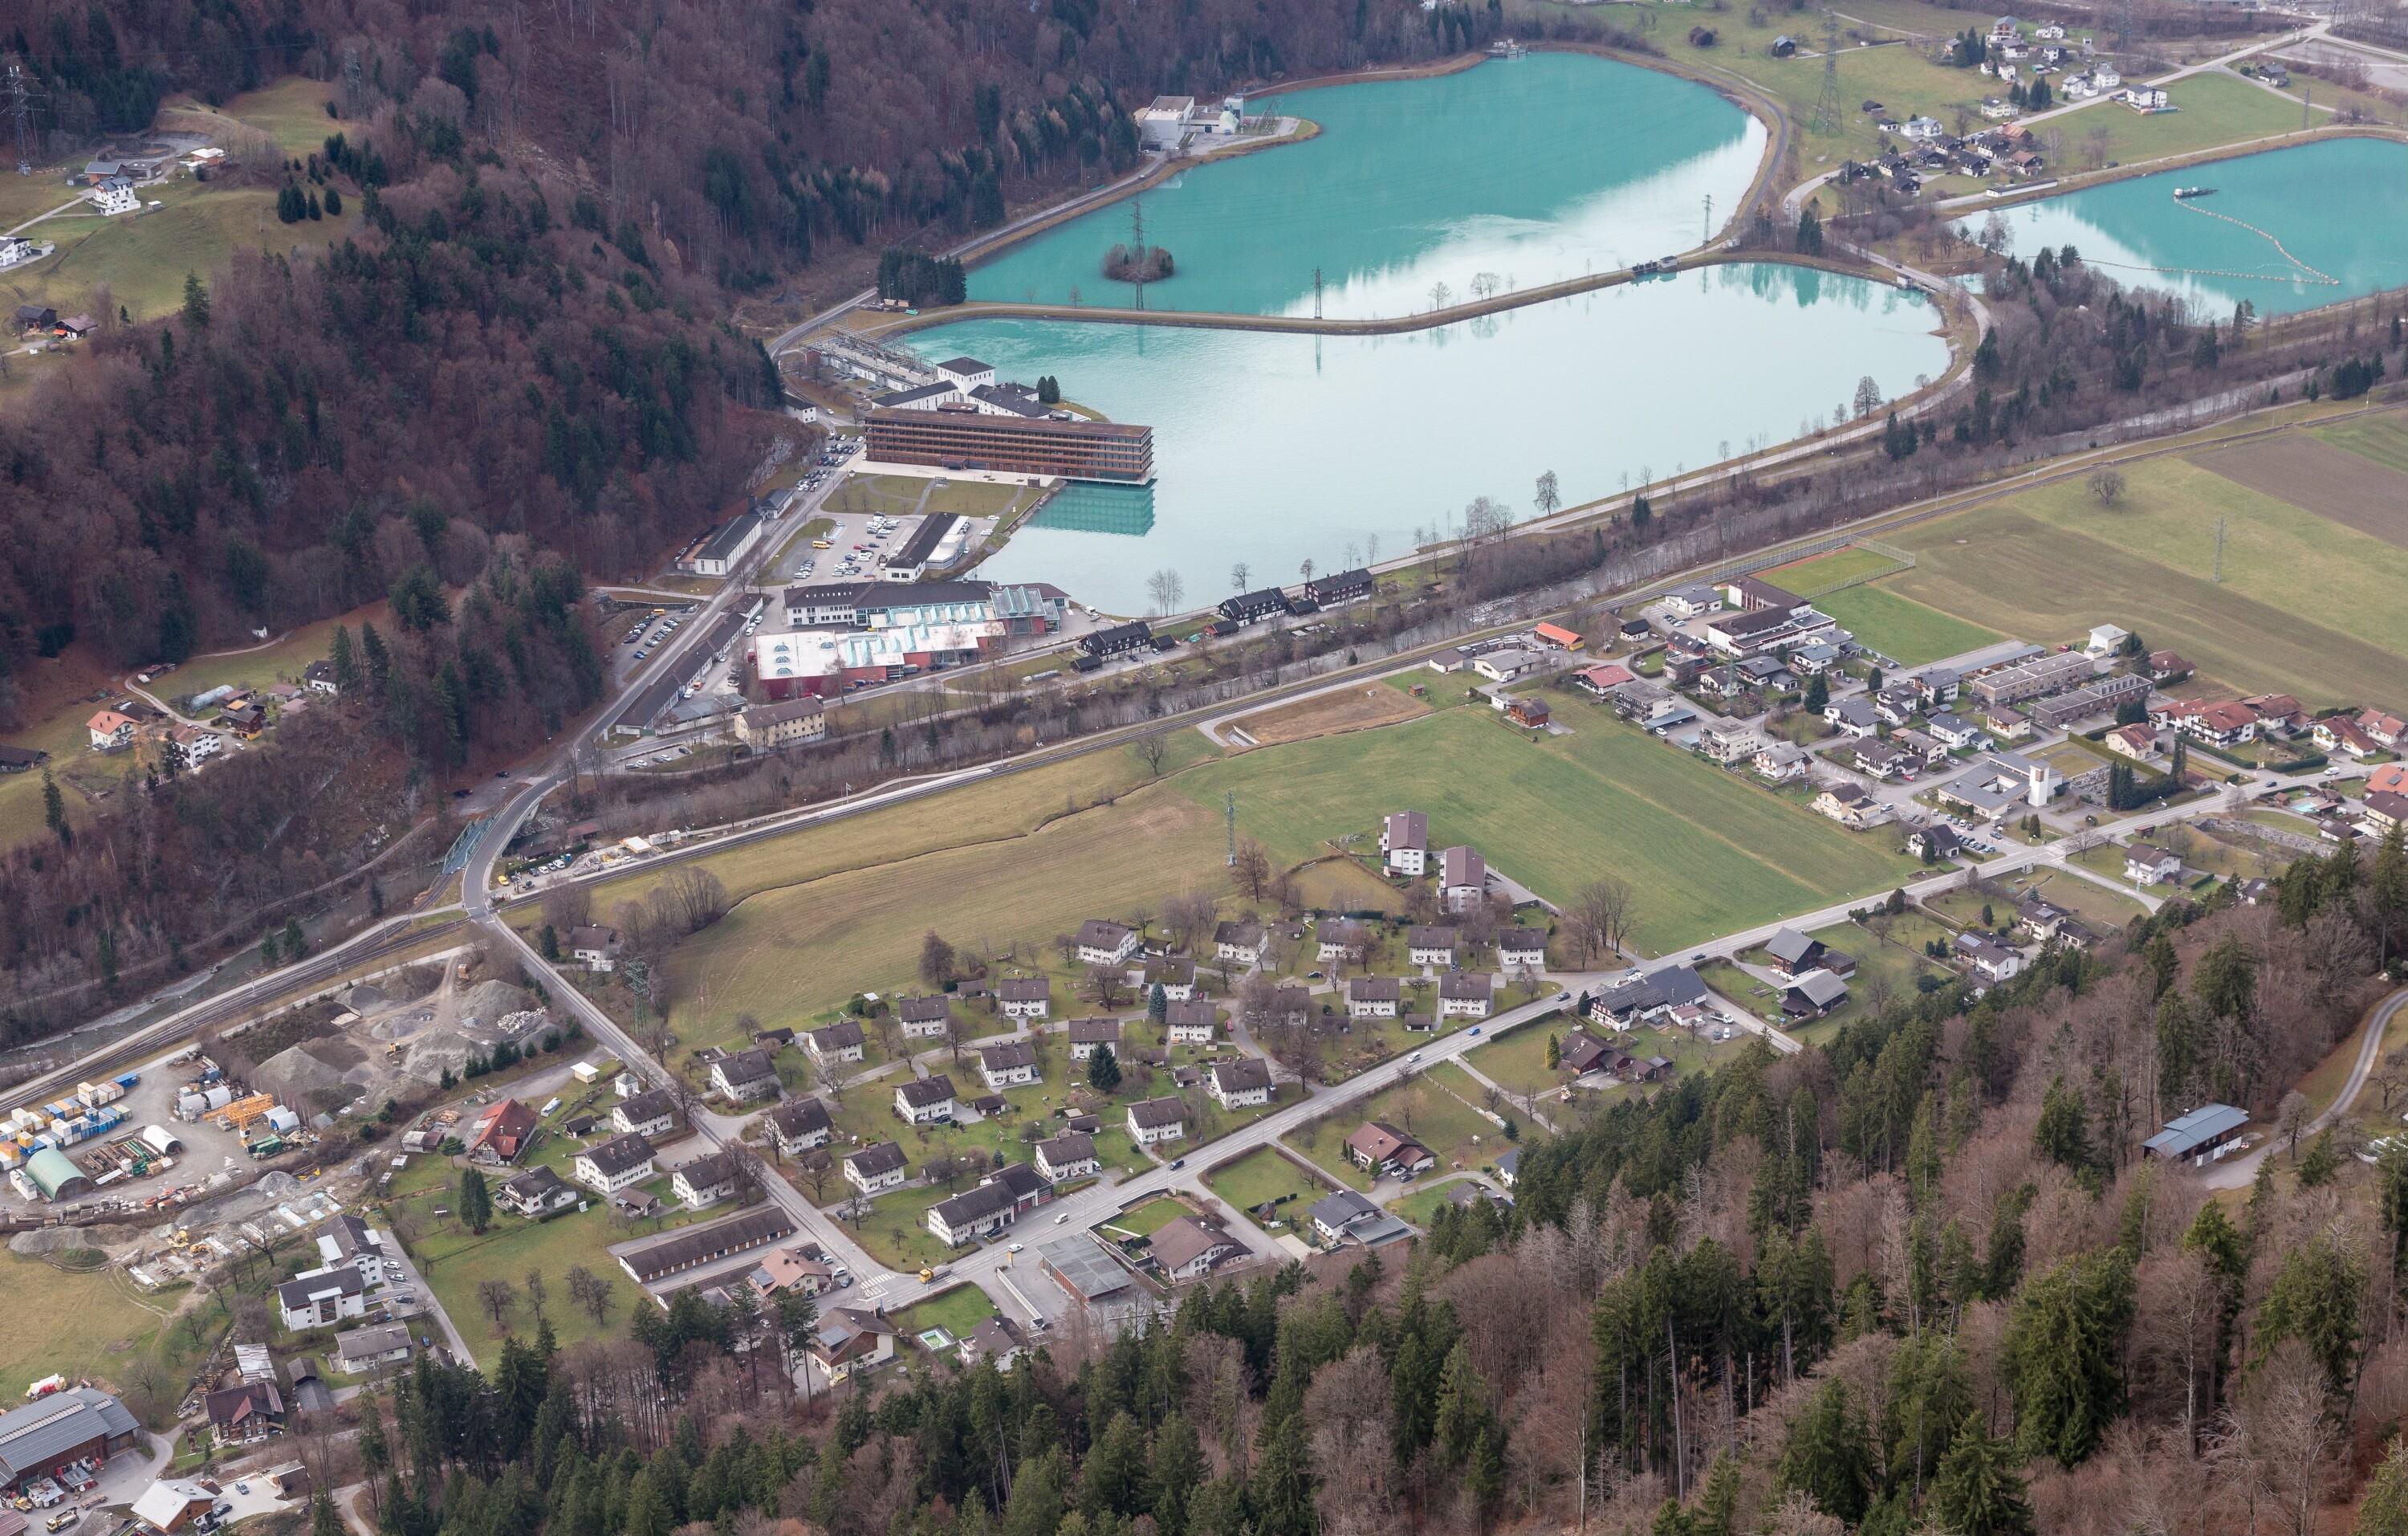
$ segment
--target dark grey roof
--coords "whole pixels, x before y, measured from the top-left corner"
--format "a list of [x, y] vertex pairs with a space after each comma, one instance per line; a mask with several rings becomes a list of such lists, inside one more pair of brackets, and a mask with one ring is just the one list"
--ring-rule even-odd
[[[362, 1294], [366, 1286], [355, 1266], [344, 1267], [282, 1283], [278, 1288], [279, 1299], [288, 1310], [305, 1309], [312, 1304], [312, 1298], [332, 1289], [347, 1295]], [[0, 1447], [0, 1456], [6, 1456], [5, 1447]]]
[[770, 1113], [768, 1118], [779, 1132], [789, 1139], [831, 1128], [831, 1123], [824, 1105], [815, 1098], [800, 1098], [787, 1100]]
[[795, 1222], [784, 1211], [771, 1204], [709, 1226], [686, 1228], [643, 1248], [621, 1256], [621, 1264], [640, 1282], [648, 1284], [659, 1277], [792, 1236], [797, 1230]]
[[989, 1071], [1000, 1071], [1037, 1066], [1038, 1058], [1034, 1046], [1026, 1041], [1014, 1040], [979, 1047], [982, 1069]]
[[1182, 1101], [1175, 1097], [1164, 1097], [1139, 1101], [1129, 1106], [1128, 1114], [1140, 1127], [1156, 1128], [1165, 1126], [1183, 1123], [1184, 1108]]
[[901, 1147], [893, 1141], [856, 1150], [848, 1155], [845, 1161], [865, 1177], [878, 1176], [902, 1169], [906, 1164], [906, 1156]]
[[0, 1415], [0, 1467], [12, 1478], [44, 1471], [69, 1453], [95, 1440], [109, 1440], [136, 1432], [138, 1426], [131, 1413], [114, 1397], [94, 1387], [76, 1387], [50, 1395]]
[[2221, 1139], [2247, 1123], [2247, 1113], [2230, 1106], [2212, 1103], [2167, 1123], [2159, 1133], [2144, 1141], [2145, 1148], [2161, 1156], [2181, 1156], [2201, 1145]]
[[1766, 944], [1767, 951], [1775, 957], [1789, 962], [1794, 962], [1803, 958], [1816, 947], [1818, 942], [1799, 930], [1784, 926]]
[[1341, 1230], [1356, 1222], [1379, 1214], [1379, 1208], [1364, 1196], [1350, 1189], [1339, 1189], [1313, 1204], [1307, 1213], [1309, 1219]]
[[904, 1023], [919, 1023], [941, 1020], [947, 1017], [949, 1011], [949, 999], [941, 995], [899, 998], [896, 1002], [897, 1016]]
[[1058, 1167], [1066, 1163], [1093, 1159], [1097, 1156], [1092, 1137], [1080, 1133], [1069, 1133], [1038, 1142], [1037, 1152], [1049, 1165]]
[[1443, 999], [1486, 999], [1493, 992], [1493, 980], [1486, 972], [1451, 972], [1440, 980], [1440, 994]]
[[621, 1101], [615, 1108], [631, 1124], [645, 1124], [674, 1113], [674, 1101], [666, 1090], [655, 1089], [638, 1094]]
[[924, 1108], [949, 1101], [954, 1098], [954, 1089], [948, 1076], [939, 1075], [923, 1079], [915, 1079], [899, 1085], [897, 1091], [905, 1102], [914, 1108]]
[[1119, 1045], [1123, 1034], [1119, 1019], [1110, 1017], [1095, 1017], [1070, 1021], [1068, 1027], [1068, 1040], [1074, 1043], [1102, 1043]]
[[1710, 991], [1693, 968], [1677, 966], [1623, 983], [1601, 996], [1597, 1003], [1608, 1012], [1615, 1014], [1702, 1001]]
[[1213, 1064], [1211, 1070], [1214, 1081], [1225, 1095], [1271, 1086], [1269, 1065], [1259, 1057], [1240, 1057], [1233, 1061]]
[[408, 1325], [396, 1323], [366, 1327], [351, 1330], [338, 1336], [336, 1342], [336, 1355], [346, 1360], [362, 1360], [407, 1347], [412, 1342]]
[[627, 1132], [582, 1152], [580, 1156], [591, 1162], [599, 1173], [606, 1177], [613, 1177], [652, 1159], [655, 1150], [643, 1135]]
[[721, 1077], [732, 1084], [740, 1085], [776, 1077], [775, 1068], [767, 1050], [754, 1047], [730, 1054], [715, 1064], [715, 1069]]

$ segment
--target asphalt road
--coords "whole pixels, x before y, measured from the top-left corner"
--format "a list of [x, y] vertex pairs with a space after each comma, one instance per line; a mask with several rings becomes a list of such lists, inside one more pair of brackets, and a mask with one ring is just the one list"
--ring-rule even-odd
[[[2349, 1113], [2381, 1055], [2381, 1046], [2390, 1023], [2408, 1001], [2408, 988], [2392, 994], [2371, 1012], [2351, 1073], [2332, 1104], [2307, 1125], [2302, 1138], [2315, 1135]], [[2203, 1173], [2200, 1182], [2205, 1188], [2219, 1190], [2247, 1186], [2254, 1182], [2258, 1166], [2273, 1150], [2279, 1138], [2270, 1137], [2267, 1141], [2245, 1155], [2219, 1162]]]

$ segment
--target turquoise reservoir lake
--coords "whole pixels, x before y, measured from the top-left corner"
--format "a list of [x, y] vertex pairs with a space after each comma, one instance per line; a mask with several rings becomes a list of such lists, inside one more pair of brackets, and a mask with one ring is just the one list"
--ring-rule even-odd
[[1293, 581], [1308, 557], [1320, 568], [1410, 553], [1416, 529], [1443, 534], [1475, 496], [1489, 495], [1526, 519], [1537, 476], [1552, 468], [1570, 505], [1762, 443], [1784, 441], [1846, 405], [1864, 375], [1892, 398], [1943, 372], [1949, 356], [1933, 311], [1917, 294], [1811, 269], [1743, 263], [1568, 297], [1442, 328], [1393, 336], [1344, 337], [1074, 322], [973, 321], [930, 328], [904, 338], [924, 358], [971, 354], [1015, 380], [1057, 375], [1067, 395], [1119, 420], [1154, 425], [1157, 480], [1150, 489], [1074, 486], [980, 568], [993, 579], [1050, 581], [1110, 612], [1144, 613], [1149, 572], [1177, 570], [1190, 604], [1226, 594], [1233, 564], [1247, 562], [1257, 581]]
[[[1141, 197], [1146, 240], [1171, 252], [1177, 275], [1146, 288], [1149, 309], [1312, 315], [1314, 268], [1322, 270], [1322, 314], [1334, 318], [1394, 317], [1427, 311], [1439, 282], [1459, 303], [1487, 273], [1507, 292], [1613, 269], [1695, 247], [1705, 238], [1708, 196], [1717, 229], [1734, 214], [1765, 149], [1764, 125], [1707, 88], [1664, 73], [1579, 53], [1536, 53], [1437, 78], [1337, 85], [1261, 98], [1249, 108], [1319, 122], [1319, 136], [1190, 168]], [[1126, 306], [1134, 290], [1100, 276], [1106, 251], [1129, 238], [1132, 205], [1124, 199], [1013, 247], [969, 275], [973, 299]]]
[[[2188, 300], [2201, 318], [2226, 319], [2243, 299], [2263, 314], [2294, 312], [2408, 283], [2408, 145], [2381, 139], [2345, 138], [2326, 140], [2121, 181], [2004, 210], [2014, 254], [2028, 261], [2042, 249], [2073, 245], [2084, 258], [2128, 287], [2164, 290]], [[2174, 188], [2214, 187], [2209, 196], [2177, 201]], [[1962, 225], [1978, 234], [1986, 218], [1977, 214]]]

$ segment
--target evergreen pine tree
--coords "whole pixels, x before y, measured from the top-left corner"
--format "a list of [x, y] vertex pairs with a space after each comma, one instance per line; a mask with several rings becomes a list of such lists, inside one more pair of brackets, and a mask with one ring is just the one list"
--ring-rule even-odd
[[64, 811], [63, 794], [48, 768], [43, 770], [42, 796], [47, 826], [64, 847], [72, 845], [74, 834]]
[[1117, 1087], [1123, 1076], [1111, 1046], [1108, 1044], [1098, 1044], [1087, 1059], [1089, 1083], [1100, 1092], [1110, 1093]]
[[491, 1225], [493, 1213], [490, 1193], [485, 1176], [479, 1169], [471, 1168], [463, 1170], [459, 1184], [457, 1204], [460, 1218], [472, 1233], [482, 1234]]
[[1867, 1430], [1844, 1382], [1835, 1376], [1823, 1385], [1797, 1421], [1775, 1469], [1776, 1486], [1784, 1491], [1795, 1489], [1807, 1493], [1824, 1514], [1852, 1525], [1865, 1516], [1872, 1470]]
[[2034, 1527], [2032, 1514], [2024, 1498], [2022, 1481], [2013, 1470], [2006, 1446], [1985, 1433], [1978, 1414], [1968, 1412], [1942, 1463], [1931, 1491], [1931, 1511], [1952, 1536], [2031, 1536]]

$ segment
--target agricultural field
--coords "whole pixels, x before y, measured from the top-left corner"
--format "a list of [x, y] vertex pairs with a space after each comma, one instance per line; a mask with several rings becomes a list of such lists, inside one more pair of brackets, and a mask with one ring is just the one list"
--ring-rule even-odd
[[2408, 474], [2408, 412], [2394, 411], [2367, 415], [2313, 429], [2310, 436], [2403, 474]]
[[[2261, 494], [2288, 503], [2396, 546], [2408, 547], [2408, 469], [2389, 467], [2375, 457], [2324, 438], [2321, 433], [2294, 433], [2193, 455], [2192, 462]], [[2358, 438], [2379, 450], [2390, 446], [2381, 436]]]
[[1472, 842], [1498, 870], [1561, 902], [1601, 871], [1621, 876], [1643, 894], [1634, 912], [1633, 940], [1649, 954], [1891, 885], [1911, 867], [1876, 840], [1860, 839], [1613, 720], [1602, 710], [1566, 711], [1572, 735], [1532, 741], [1477, 711], [1448, 711], [1407, 727], [1243, 754], [1183, 772], [1169, 786], [1203, 811], [1217, 811], [1229, 791], [1238, 795], [1240, 827], [1290, 862], [1320, 855], [1337, 837], [1372, 838], [1383, 814], [1408, 805], [1428, 812], [1435, 844]]
[[[2078, 478], [2018, 493], [2002, 500], [1905, 531], [1899, 539], [1920, 555], [1918, 567], [1875, 584], [1951, 614], [2037, 643], [2071, 639], [2100, 622], [2114, 622], [2140, 634], [2150, 647], [2177, 649], [2207, 677], [2239, 691], [2291, 691], [2311, 707], [2392, 697], [2408, 659], [2408, 606], [2395, 600], [2408, 576], [2408, 552], [2181, 460], [2154, 460], [2128, 467], [2126, 495], [2114, 510], [2100, 506]], [[2223, 581], [2214, 581], [2218, 520], [2224, 524]]]
[[1260, 746], [1271, 746], [1416, 719], [1430, 712], [1429, 705], [1398, 689], [1368, 682], [1345, 691], [1280, 705], [1229, 721], [1221, 729], [1242, 731]]

